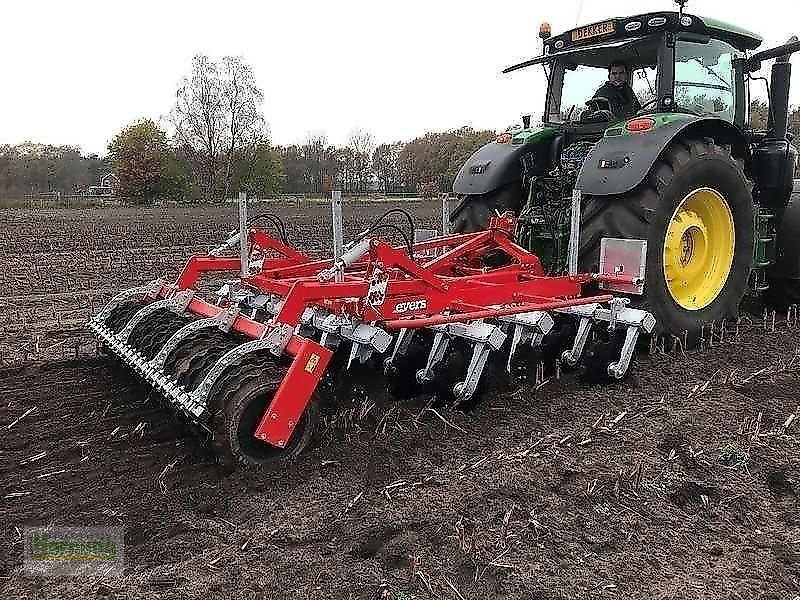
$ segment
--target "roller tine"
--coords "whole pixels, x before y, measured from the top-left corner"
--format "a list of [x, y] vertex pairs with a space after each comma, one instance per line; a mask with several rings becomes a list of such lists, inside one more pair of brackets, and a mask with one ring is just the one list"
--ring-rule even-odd
[[393, 360], [399, 355], [403, 355], [414, 334], [414, 330], [405, 328], [403, 328], [398, 333], [392, 353], [389, 360]]
[[485, 343], [473, 343], [471, 356], [466, 373], [465, 380], [456, 384], [453, 390], [455, 398], [455, 406], [471, 399], [476, 390], [484, 369], [488, 356], [491, 351], [491, 345]]
[[359, 344], [354, 342], [351, 346], [347, 363], [346, 369], [349, 370], [355, 357], [357, 356], [359, 349]]
[[357, 358], [361, 364], [365, 363], [373, 353], [373, 349], [368, 344], [364, 344], [357, 342], [352, 342], [346, 369], [349, 370], [353, 361]]

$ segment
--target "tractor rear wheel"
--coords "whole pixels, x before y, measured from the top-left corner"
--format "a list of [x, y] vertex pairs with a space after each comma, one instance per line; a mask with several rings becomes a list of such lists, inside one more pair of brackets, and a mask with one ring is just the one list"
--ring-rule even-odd
[[754, 208], [750, 186], [739, 163], [726, 148], [716, 144], [711, 140], [680, 139], [674, 141], [663, 157], [657, 161], [645, 182], [632, 191], [618, 196], [588, 196], [583, 205], [579, 261], [581, 271], [597, 271], [599, 267], [600, 243], [603, 237], [647, 240], [645, 295], [641, 304], [655, 315], [660, 333], [679, 335], [687, 331], [690, 343], [695, 342], [703, 325], [723, 318], [735, 316], [746, 289], [752, 262], [754, 235]]
[[456, 233], [469, 233], [484, 230], [488, 226], [489, 218], [496, 214], [511, 210], [516, 214], [520, 210], [522, 199], [522, 190], [520, 181], [514, 181], [485, 194], [463, 196], [461, 202], [453, 211], [450, 218], [451, 224], [451, 232]]

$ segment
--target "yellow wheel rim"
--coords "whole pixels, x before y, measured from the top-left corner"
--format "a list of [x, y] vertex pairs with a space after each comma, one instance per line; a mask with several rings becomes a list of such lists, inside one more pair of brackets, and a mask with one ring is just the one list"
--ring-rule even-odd
[[689, 193], [678, 205], [668, 225], [663, 252], [663, 270], [668, 289], [675, 302], [686, 310], [700, 310], [712, 303], [718, 296], [727, 281], [733, 263], [735, 240], [733, 216], [727, 201], [719, 192], [709, 188], [700, 188]]

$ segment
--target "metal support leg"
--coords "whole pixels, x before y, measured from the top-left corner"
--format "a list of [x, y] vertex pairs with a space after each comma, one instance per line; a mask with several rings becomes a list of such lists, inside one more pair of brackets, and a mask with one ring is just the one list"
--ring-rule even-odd
[[520, 325], [515, 325], [513, 331], [510, 349], [506, 367], [506, 371], [510, 374], [511, 372], [511, 367], [514, 356], [520, 344], [532, 339], [535, 335], [531, 329]]
[[622, 347], [620, 359], [616, 362], [613, 362], [608, 365], [607, 371], [609, 376], [618, 380], [622, 379], [628, 371], [640, 332], [640, 327], [629, 326], [626, 331], [625, 340]]
[[470, 362], [467, 369], [466, 380], [455, 384], [453, 391], [457, 403], [461, 403], [470, 399], [474, 394], [476, 390], [492, 347], [487, 343], [475, 344]]
[[[334, 265], [337, 264], [343, 253], [343, 240], [342, 217], [342, 198], [341, 191], [332, 191], [331, 203], [333, 230], [333, 243]], [[343, 282], [343, 273], [337, 270], [334, 276], [336, 282]]]
[[450, 337], [443, 333], [437, 333], [434, 338], [425, 368], [418, 371], [416, 375], [418, 383], [423, 384], [430, 382], [434, 379], [433, 369], [442, 361], [449, 345]]
[[384, 363], [384, 374], [389, 375], [394, 373], [394, 363], [397, 357], [404, 356], [407, 352], [408, 347], [416, 330], [408, 329], [401, 329], [398, 334], [391, 356], [386, 359]]
[[239, 232], [241, 277], [244, 279], [249, 277], [249, 239], [247, 234], [248, 222], [247, 197], [246, 192], [239, 192]]
[[577, 334], [571, 350], [564, 351], [561, 358], [562, 362], [568, 366], [573, 367], [577, 365], [582, 355], [591, 330], [592, 324], [591, 318], [585, 317], [580, 320]]
[[449, 235], [450, 231], [450, 199], [448, 193], [441, 194], [441, 200], [442, 204], [441, 208], [442, 222], [442, 235], [445, 236]]
[[347, 369], [349, 370], [354, 360], [358, 360], [362, 364], [366, 363], [372, 355], [374, 351], [370, 345], [357, 342], [353, 342], [351, 348], [347, 364]]
[[578, 271], [578, 260], [580, 233], [581, 209], [581, 193], [579, 189], [575, 188], [572, 195], [571, 214], [571, 221], [568, 258], [568, 274], [575, 275]]
[[501, 320], [514, 324], [510, 350], [506, 368], [508, 373], [511, 373], [511, 367], [514, 356], [519, 346], [527, 342], [534, 348], [540, 345], [544, 336], [549, 333], [554, 325], [554, 322], [551, 316], [545, 312], [540, 312], [525, 313], [506, 317], [501, 317]]

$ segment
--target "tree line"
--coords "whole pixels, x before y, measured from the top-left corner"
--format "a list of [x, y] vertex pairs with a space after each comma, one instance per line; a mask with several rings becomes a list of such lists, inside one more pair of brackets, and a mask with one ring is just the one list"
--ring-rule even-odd
[[8, 198], [59, 191], [65, 194], [79, 193], [97, 182], [102, 175], [113, 170], [120, 180], [118, 194], [134, 202], [144, 203], [158, 199], [200, 201], [229, 197], [242, 190], [255, 197], [272, 197], [278, 194], [326, 195], [334, 188], [350, 195], [374, 193], [401, 193], [431, 195], [450, 189], [458, 170], [473, 151], [495, 137], [492, 131], [476, 131], [468, 127], [450, 131], [429, 133], [408, 142], [376, 144], [369, 132], [358, 130], [351, 135], [347, 145], [337, 146], [329, 143], [324, 135], [310, 135], [300, 144], [284, 146], [272, 145], [266, 139], [237, 149], [212, 164], [190, 146], [174, 143], [163, 128], [149, 118], [129, 124], [113, 138], [106, 157], [82, 156], [77, 148], [27, 144], [0, 147], [0, 197]]
[[100, 177], [111, 170], [109, 162], [95, 154], [83, 156], [78, 147], [60, 146], [32, 143], [26, 143], [15, 145], [0, 145], [0, 198], [20, 198], [27, 194], [39, 194], [61, 192], [68, 193], [75, 190], [82, 190], [97, 183]]

